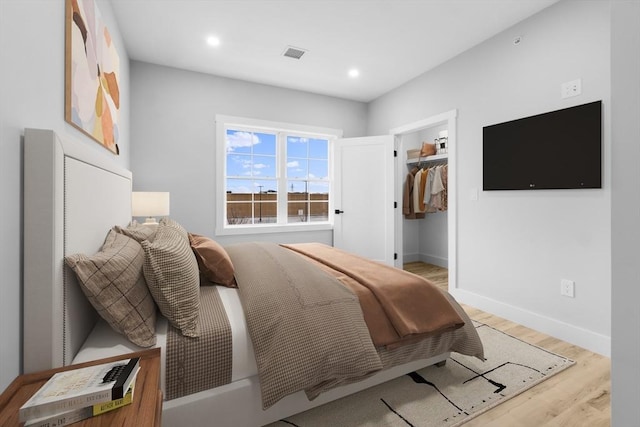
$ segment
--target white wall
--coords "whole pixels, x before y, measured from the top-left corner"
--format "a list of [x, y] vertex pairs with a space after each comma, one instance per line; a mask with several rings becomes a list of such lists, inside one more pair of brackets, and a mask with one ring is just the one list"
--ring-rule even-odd
[[640, 262], [640, 250], [638, 244], [640, 240], [640, 59], [640, 1], [612, 1], [612, 50], [611, 54], [612, 74], [612, 197], [612, 315], [612, 425], [616, 427], [640, 426], [640, 370], [637, 365], [640, 358], [640, 336], [637, 329], [640, 324]]
[[[611, 171], [609, 42], [610, 38], [609, 1], [602, 0], [585, 2], [562, 1], [372, 102], [369, 107], [368, 134], [383, 134], [389, 129], [457, 108], [458, 178], [458, 288], [455, 293], [460, 300], [566, 340], [605, 354], [610, 352], [611, 251]], [[603, 99], [604, 115], [603, 189], [593, 190], [559, 190], [482, 192], [482, 126], [592, 101]], [[583, 86], [583, 95], [565, 100], [560, 99], [560, 83], [581, 77]], [[576, 282], [576, 297], [572, 299], [560, 295], [560, 279], [570, 279]], [[469, 195], [473, 189], [480, 189], [479, 201], [471, 201]], [[524, 41], [516, 46], [511, 42], [520, 34]], [[553, 150], [540, 140], [540, 150]]]
[[[215, 118], [218, 114], [342, 129], [345, 137], [364, 135], [366, 127], [366, 104], [286, 89], [203, 74], [134, 61], [131, 65], [132, 95], [132, 144], [131, 155], [135, 191], [169, 191], [171, 195], [171, 216], [192, 232], [214, 237], [216, 211], [215, 144], [225, 141], [216, 141]], [[258, 239], [283, 242], [316, 241], [332, 244], [332, 231], [325, 232], [261, 234]], [[242, 236], [220, 236], [216, 239], [223, 244], [256, 239], [255, 234]]]
[[[0, 199], [2, 203], [0, 211], [0, 341], [0, 390], [4, 389], [21, 371], [22, 285], [22, 169], [24, 128], [29, 127], [53, 129], [63, 136], [86, 141], [91, 147], [106, 153], [110, 152], [66, 123], [64, 119], [64, 102], [65, 0], [0, 0], [0, 151]], [[120, 155], [116, 160], [125, 167], [129, 167], [129, 73], [128, 58], [112, 13], [110, 3], [100, 0], [97, 4], [117, 46], [121, 61], [121, 116]]]

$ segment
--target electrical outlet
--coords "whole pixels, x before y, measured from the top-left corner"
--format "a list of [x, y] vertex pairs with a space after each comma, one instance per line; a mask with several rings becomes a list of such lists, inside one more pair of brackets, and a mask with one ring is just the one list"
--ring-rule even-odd
[[562, 82], [561, 89], [561, 98], [563, 99], [571, 97], [581, 95], [581, 79], [577, 79], [563, 83]]
[[564, 279], [562, 280], [561, 281], [561, 295], [573, 298], [575, 297], [575, 282], [571, 280]]

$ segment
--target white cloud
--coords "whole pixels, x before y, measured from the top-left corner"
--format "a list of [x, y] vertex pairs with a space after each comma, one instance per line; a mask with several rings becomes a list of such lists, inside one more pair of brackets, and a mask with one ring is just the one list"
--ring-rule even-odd
[[288, 137], [288, 142], [293, 143], [306, 143], [310, 140], [308, 138], [304, 137]]
[[249, 132], [237, 131], [233, 133], [226, 135], [227, 152], [233, 152], [235, 148], [246, 147], [250, 147], [260, 143], [260, 140], [256, 134]]
[[299, 165], [299, 161], [295, 160], [287, 163], [287, 167], [290, 168], [298, 167]]

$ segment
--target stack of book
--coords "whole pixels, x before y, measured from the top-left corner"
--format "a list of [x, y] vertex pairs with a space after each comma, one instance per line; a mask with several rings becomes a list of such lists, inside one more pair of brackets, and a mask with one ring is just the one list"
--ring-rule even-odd
[[26, 426], [35, 427], [61, 427], [125, 406], [133, 401], [136, 377], [139, 370], [139, 357], [61, 372], [52, 376], [19, 410], [20, 421]]

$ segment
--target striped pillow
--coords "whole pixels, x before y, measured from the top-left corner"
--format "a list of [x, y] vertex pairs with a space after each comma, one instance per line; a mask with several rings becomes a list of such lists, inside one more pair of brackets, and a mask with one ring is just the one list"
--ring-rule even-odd
[[163, 315], [185, 336], [194, 337], [199, 336], [199, 272], [197, 262], [190, 246], [186, 230], [173, 221], [169, 224], [165, 221], [161, 221], [159, 225], [153, 242], [145, 241], [140, 242], [145, 254], [143, 270], [149, 290]]
[[104, 320], [116, 331], [126, 336], [131, 342], [142, 347], [150, 347], [156, 344], [155, 328], [156, 316], [156, 306], [145, 282], [143, 271], [144, 253], [140, 244], [129, 237], [110, 230], [100, 251], [91, 257], [81, 254], [65, 256], [65, 262], [75, 273], [82, 289], [90, 302]]

